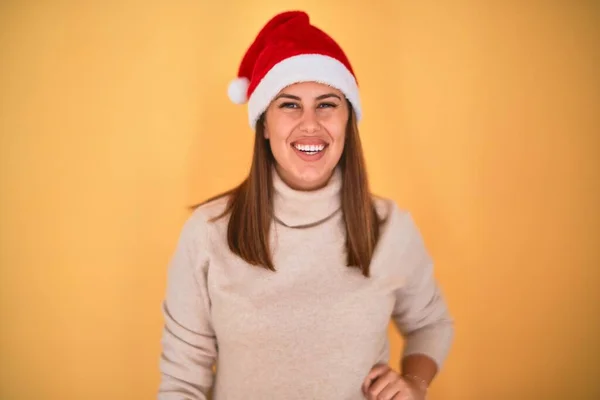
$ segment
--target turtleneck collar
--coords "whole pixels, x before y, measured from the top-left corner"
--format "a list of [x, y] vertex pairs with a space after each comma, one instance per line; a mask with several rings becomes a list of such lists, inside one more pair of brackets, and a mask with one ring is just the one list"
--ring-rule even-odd
[[274, 167], [272, 174], [274, 193], [274, 209], [275, 219], [279, 222], [289, 227], [299, 227], [316, 224], [327, 219], [341, 208], [341, 201], [340, 196], [342, 181], [341, 171], [338, 166], [334, 171], [326, 186], [317, 190], [309, 191], [302, 191], [293, 189], [284, 182]]

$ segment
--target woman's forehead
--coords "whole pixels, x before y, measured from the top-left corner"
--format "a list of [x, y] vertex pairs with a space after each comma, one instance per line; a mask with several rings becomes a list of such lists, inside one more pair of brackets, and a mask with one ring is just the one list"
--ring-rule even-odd
[[334, 93], [342, 96], [342, 92], [339, 90], [329, 85], [317, 82], [309, 81], [311, 82], [300, 82], [292, 84], [286, 87], [279, 92], [279, 94], [284, 93], [301, 97], [317, 97], [323, 95], [323, 94]]

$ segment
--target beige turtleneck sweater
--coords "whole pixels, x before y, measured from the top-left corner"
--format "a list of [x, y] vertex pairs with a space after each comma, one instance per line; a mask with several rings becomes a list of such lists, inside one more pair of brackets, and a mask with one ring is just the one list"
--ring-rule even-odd
[[404, 355], [419, 353], [430, 356], [441, 367], [449, 351], [453, 335], [452, 320], [433, 275], [433, 265], [411, 216], [387, 199], [376, 199], [378, 213], [387, 218], [371, 266], [372, 277], [364, 278], [358, 269], [345, 266], [344, 228], [340, 206], [341, 173], [337, 169], [328, 185], [315, 192], [301, 192], [290, 189], [274, 172], [275, 214], [271, 236], [275, 272], [249, 265], [229, 251], [226, 237], [227, 217], [211, 223], [206, 221], [222, 211], [228, 199], [222, 198], [197, 208], [184, 225], [176, 248], [169, 265], [166, 295], [163, 307], [165, 322], [160, 363], [161, 378], [158, 396], [159, 400], [208, 399], [210, 391], [214, 400], [249, 400], [286, 399], [353, 400], [364, 399], [360, 385], [374, 364], [388, 361], [389, 352], [387, 328], [391, 317], [405, 338]]

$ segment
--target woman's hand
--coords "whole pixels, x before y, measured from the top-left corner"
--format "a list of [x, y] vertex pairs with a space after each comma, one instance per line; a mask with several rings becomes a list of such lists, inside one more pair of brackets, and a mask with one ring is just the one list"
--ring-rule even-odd
[[371, 370], [365, 379], [362, 386], [362, 390], [367, 400], [425, 400], [426, 389], [421, 387], [413, 380], [404, 378], [394, 371], [386, 364], [377, 364]]

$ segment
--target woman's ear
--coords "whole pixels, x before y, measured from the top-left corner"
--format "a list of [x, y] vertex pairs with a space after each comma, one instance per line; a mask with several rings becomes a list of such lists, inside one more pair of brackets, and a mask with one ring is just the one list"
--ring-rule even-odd
[[267, 121], [263, 122], [263, 134], [264, 138], [268, 140], [269, 138], [268, 128], [267, 127], [266, 122]]

